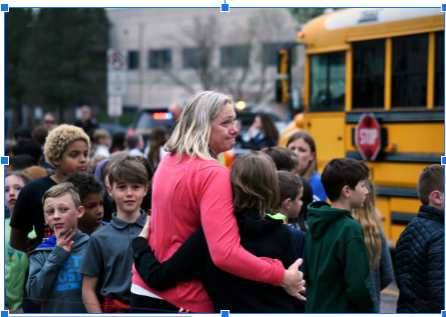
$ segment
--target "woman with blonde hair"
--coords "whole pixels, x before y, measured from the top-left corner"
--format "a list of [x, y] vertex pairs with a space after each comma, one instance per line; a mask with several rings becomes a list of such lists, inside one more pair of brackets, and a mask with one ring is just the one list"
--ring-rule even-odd
[[382, 228], [381, 215], [375, 204], [375, 189], [373, 184], [368, 178], [365, 183], [369, 192], [362, 208], [353, 208], [351, 212], [353, 219], [363, 227], [366, 247], [368, 253], [370, 268], [370, 273], [367, 279], [370, 285], [375, 304], [379, 313], [380, 301], [380, 292], [389, 285], [394, 278], [393, 268], [389, 250], [386, 241]]
[[[197, 229], [202, 228], [207, 242], [210, 254], [215, 265], [225, 271], [243, 278], [283, 287], [290, 294], [299, 298], [304, 298], [298, 293], [304, 291], [302, 273], [297, 270], [301, 260], [296, 261], [288, 270], [284, 269], [282, 263], [276, 259], [258, 258], [244, 249], [240, 244], [240, 238], [234, 208], [230, 174], [229, 169], [218, 163], [217, 158], [220, 154], [233, 148], [235, 144], [235, 138], [238, 132], [235, 121], [236, 117], [232, 96], [211, 91], [205, 91], [193, 95], [185, 106], [171, 137], [164, 147], [169, 152], [160, 163], [153, 177], [152, 208], [150, 228], [151, 233], [148, 242], [158, 261], [165, 262]], [[157, 313], [162, 312], [178, 312], [180, 307], [195, 313], [215, 313], [214, 307], [202, 283], [196, 279], [181, 283], [162, 291], [157, 291], [148, 287], [138, 272], [134, 268], [131, 292], [131, 312]]]

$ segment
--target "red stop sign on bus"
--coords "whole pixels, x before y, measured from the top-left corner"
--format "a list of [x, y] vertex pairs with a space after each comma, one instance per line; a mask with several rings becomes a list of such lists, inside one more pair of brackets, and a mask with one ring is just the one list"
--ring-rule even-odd
[[355, 145], [358, 149], [363, 159], [370, 160], [375, 160], [375, 159], [381, 148], [381, 130], [380, 126], [378, 122], [373, 114], [369, 113], [370, 114], [363, 114], [361, 117], [355, 130]]

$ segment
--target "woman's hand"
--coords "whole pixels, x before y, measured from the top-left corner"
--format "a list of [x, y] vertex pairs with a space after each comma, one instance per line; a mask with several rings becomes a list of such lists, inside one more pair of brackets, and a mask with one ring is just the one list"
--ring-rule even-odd
[[72, 229], [71, 228], [65, 232], [64, 231], [55, 229], [56, 240], [57, 246], [58, 246], [64, 249], [69, 252], [71, 252], [72, 247], [74, 244], [74, 240], [73, 240], [76, 233], [77, 232]]
[[149, 239], [150, 231], [149, 232], [150, 222], [150, 216], [147, 216], [147, 219], [145, 225], [142, 230], [139, 236], [145, 238], [147, 240]]
[[299, 300], [306, 301], [306, 298], [299, 293], [306, 293], [305, 285], [305, 281], [303, 278], [303, 273], [298, 270], [303, 261], [302, 259], [297, 259], [286, 271], [281, 285], [287, 293], [299, 299]]

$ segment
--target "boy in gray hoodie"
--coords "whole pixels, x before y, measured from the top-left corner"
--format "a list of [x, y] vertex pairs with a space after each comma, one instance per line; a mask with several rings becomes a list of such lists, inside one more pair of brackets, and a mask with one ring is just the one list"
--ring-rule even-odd
[[36, 303], [41, 303], [41, 313], [87, 313], [82, 300], [82, 274], [77, 272], [82, 261], [88, 241], [89, 236], [78, 230], [78, 220], [84, 214], [85, 210], [81, 203], [77, 192], [72, 183], [62, 183], [49, 189], [44, 195], [42, 199], [45, 220], [55, 234], [30, 253], [30, 265], [29, 278], [26, 286], [30, 299]]

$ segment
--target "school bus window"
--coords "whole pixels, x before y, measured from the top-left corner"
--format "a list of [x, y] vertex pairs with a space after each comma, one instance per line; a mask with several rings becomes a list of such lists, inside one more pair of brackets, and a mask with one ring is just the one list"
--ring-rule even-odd
[[440, 32], [435, 32], [435, 69], [434, 90], [434, 106], [444, 106], [444, 31]]
[[310, 110], [323, 110], [340, 111], [344, 110], [345, 88], [345, 52], [337, 52], [335, 53], [312, 55], [310, 61], [311, 66], [310, 75]]
[[396, 37], [392, 39], [392, 107], [417, 107], [421, 106], [426, 107], [427, 75], [428, 49], [428, 34], [418, 34], [406, 36]]
[[384, 104], [384, 82], [385, 40], [383, 39], [376, 40], [356, 42], [352, 44], [353, 50], [353, 84], [352, 89], [353, 101], [352, 108], [383, 108]]

